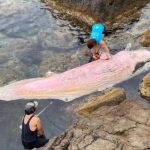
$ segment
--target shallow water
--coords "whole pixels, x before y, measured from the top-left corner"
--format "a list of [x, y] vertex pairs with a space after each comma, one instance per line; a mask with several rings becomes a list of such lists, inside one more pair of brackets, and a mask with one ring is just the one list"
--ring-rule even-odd
[[[69, 22], [59, 15], [57, 11], [53, 12], [49, 11], [43, 3], [38, 0], [0, 0], [0, 73], [0, 86], [7, 84], [15, 80], [18, 80], [40, 76], [43, 76], [48, 70], [57, 71], [62, 71], [67, 69], [67, 65], [70, 60], [70, 56], [76, 51], [79, 46], [78, 37], [80, 31], [83, 31], [76, 27], [72, 27]], [[11, 102], [6, 102], [0, 101], [0, 114], [1, 112], [0, 121], [0, 150], [22, 150], [23, 148], [20, 140], [20, 136], [21, 130], [19, 129], [20, 121], [26, 101], [24, 100], [17, 101]], [[58, 101], [54, 101], [52, 105], [49, 106], [41, 116], [42, 121], [46, 132], [47, 137], [52, 137], [64, 131], [68, 126], [72, 124], [75, 118], [69, 113], [65, 112], [65, 108], [66, 104], [62, 102]], [[45, 101], [40, 101], [39, 105], [38, 112], [48, 105], [49, 100], [43, 100]]]
[[[68, 68], [64, 66], [68, 63], [70, 55], [75, 51], [79, 45], [77, 36], [78, 37], [80, 29], [76, 27], [72, 27], [69, 22], [62, 17], [60, 17], [56, 11], [52, 13], [48, 10], [47, 10], [45, 5], [39, 0], [26, 1], [28, 0], [0, 0], [0, 73], [0, 85], [5, 84], [14, 80], [17, 80], [39, 76], [43, 76], [48, 70], [57, 71], [63, 71]], [[66, 62], [64, 60], [67, 56]]]

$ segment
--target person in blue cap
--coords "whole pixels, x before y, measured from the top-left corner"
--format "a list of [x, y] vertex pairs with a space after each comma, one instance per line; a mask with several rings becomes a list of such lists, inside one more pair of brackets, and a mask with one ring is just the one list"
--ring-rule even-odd
[[92, 30], [90, 35], [90, 39], [87, 42], [87, 46], [90, 50], [92, 54], [92, 59], [91, 61], [95, 60], [100, 59], [100, 54], [99, 52], [100, 48], [104, 48], [103, 49], [105, 52], [108, 60], [109, 59], [111, 58], [109, 49], [106, 43], [105, 42], [104, 40], [103, 42], [103, 37], [106, 32], [106, 28], [105, 25], [98, 23], [97, 24], [93, 24], [92, 26]]

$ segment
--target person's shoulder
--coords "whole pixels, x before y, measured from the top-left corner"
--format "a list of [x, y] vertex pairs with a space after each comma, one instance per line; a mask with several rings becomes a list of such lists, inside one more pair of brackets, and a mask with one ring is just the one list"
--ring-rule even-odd
[[40, 122], [40, 118], [36, 115], [34, 115], [33, 120], [38, 122], [39, 120]]

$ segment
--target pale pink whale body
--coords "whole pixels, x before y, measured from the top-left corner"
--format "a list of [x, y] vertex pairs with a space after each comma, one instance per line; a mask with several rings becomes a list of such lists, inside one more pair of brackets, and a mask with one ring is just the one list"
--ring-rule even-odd
[[102, 90], [113, 85], [122, 81], [130, 77], [135, 69], [136, 65], [141, 62], [145, 62], [150, 61], [150, 51], [143, 49], [133, 51], [122, 51], [113, 56], [110, 60], [98, 60], [84, 65], [59, 74], [53, 74], [52, 76], [39, 78], [28, 79], [16, 82], [0, 88], [0, 99], [3, 100], [29, 99], [58, 99], [66, 101], [70, 101], [74, 99], [84, 95], [89, 94], [98, 90]]

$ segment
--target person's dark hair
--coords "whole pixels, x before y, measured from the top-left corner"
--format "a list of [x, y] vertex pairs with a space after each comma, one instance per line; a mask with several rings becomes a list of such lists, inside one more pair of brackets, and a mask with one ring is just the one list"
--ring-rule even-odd
[[97, 40], [91, 39], [87, 41], [87, 46], [90, 50], [91, 49], [95, 46], [96, 46], [97, 42], [95, 41]]
[[25, 110], [25, 114], [28, 115], [29, 115], [35, 112], [36, 108], [35, 110], [35, 107], [33, 107], [29, 110]]

